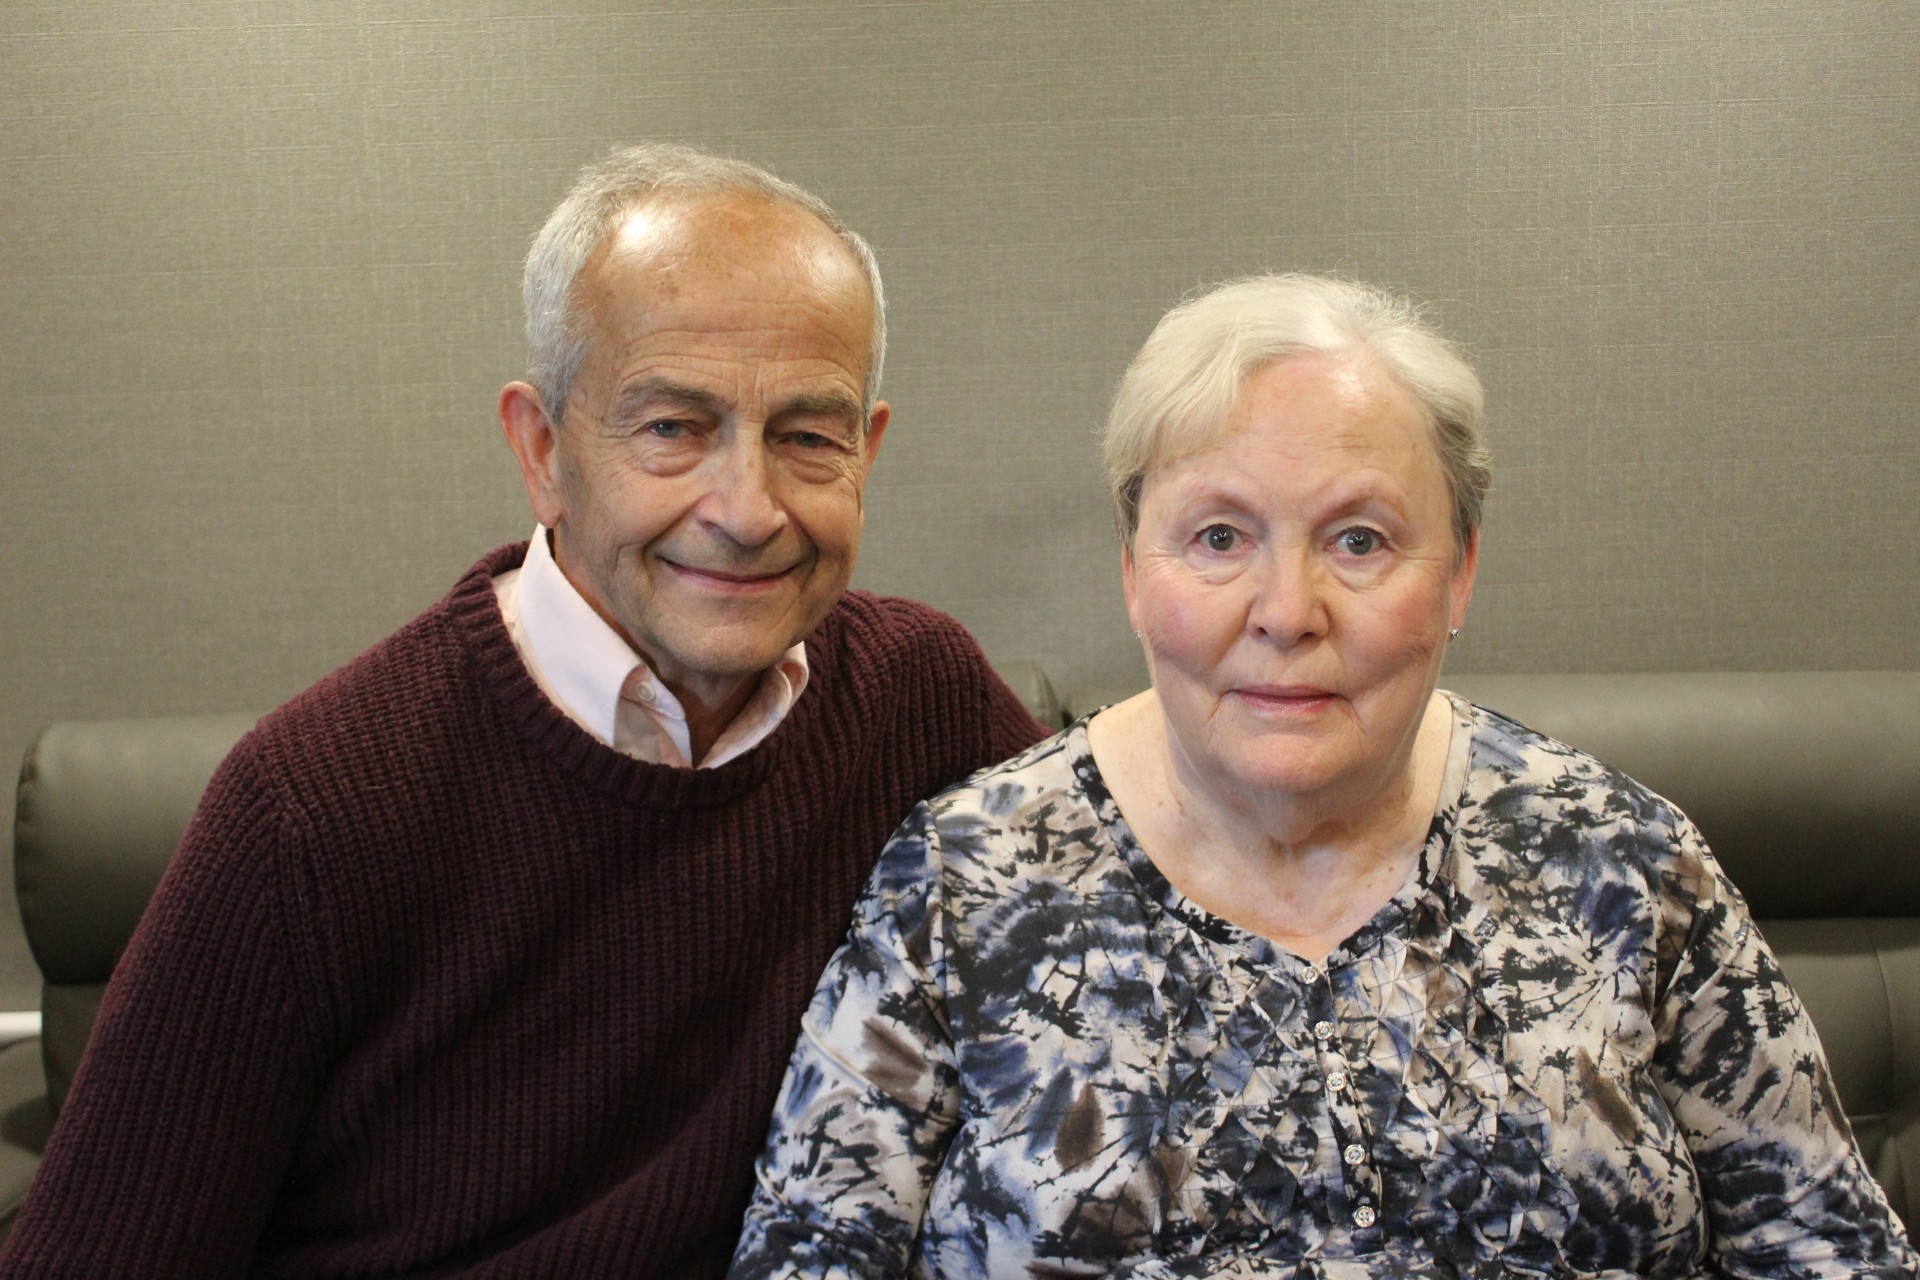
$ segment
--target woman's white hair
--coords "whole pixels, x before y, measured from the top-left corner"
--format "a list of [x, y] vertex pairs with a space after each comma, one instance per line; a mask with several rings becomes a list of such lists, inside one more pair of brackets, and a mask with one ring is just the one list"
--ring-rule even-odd
[[862, 267], [872, 297], [873, 327], [863, 396], [868, 415], [877, 399], [886, 343], [885, 306], [881, 278], [873, 249], [819, 197], [750, 163], [676, 144], [643, 144], [621, 148], [586, 168], [537, 234], [525, 262], [522, 288], [529, 353], [527, 379], [539, 394], [542, 405], [557, 423], [586, 352], [589, 330], [573, 306], [574, 284], [584, 264], [627, 212], [655, 198], [746, 194], [797, 207], [815, 216], [837, 236]]
[[1429, 325], [1410, 301], [1356, 281], [1302, 274], [1279, 274], [1229, 281], [1179, 305], [1164, 316], [1126, 370], [1102, 435], [1106, 467], [1120, 533], [1129, 546], [1138, 526], [1140, 488], [1149, 472], [1209, 447], [1226, 429], [1250, 377], [1274, 361], [1310, 353], [1367, 353], [1398, 379], [1425, 408], [1450, 491], [1455, 545], [1463, 553], [1478, 526], [1491, 479], [1490, 459], [1481, 437], [1484, 396], [1478, 377], [1450, 342]]

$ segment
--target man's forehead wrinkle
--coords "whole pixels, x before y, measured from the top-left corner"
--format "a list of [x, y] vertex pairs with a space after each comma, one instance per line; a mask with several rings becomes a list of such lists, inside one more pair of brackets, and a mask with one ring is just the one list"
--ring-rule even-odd
[[833, 290], [846, 280], [864, 293], [865, 273], [846, 246], [826, 225], [808, 211], [751, 195], [727, 194], [715, 196], [670, 196], [633, 207], [593, 257], [624, 257], [657, 274], [663, 291], [675, 296], [683, 289], [685, 277], [699, 275], [710, 285], [714, 276], [733, 275], [762, 280], [771, 274], [786, 274], [814, 290]]
[[[692, 336], [701, 331], [691, 327], [694, 321], [706, 326], [733, 308], [728, 325], [742, 336], [767, 342], [799, 329], [838, 332], [850, 307], [857, 314], [850, 339], [857, 335], [863, 356], [865, 332], [871, 326], [871, 305], [861, 277], [820, 278], [783, 269], [782, 255], [719, 256], [698, 259], [672, 253], [649, 255], [635, 262], [632, 273], [604, 269], [591, 272], [589, 306], [596, 315], [607, 318], [624, 313], [641, 320], [652, 334]], [[768, 305], [778, 307], [777, 315], [769, 319], [763, 312]], [[681, 310], [683, 302], [692, 304], [692, 313]]]
[[810, 213], [769, 202], [722, 197], [678, 199], [643, 205], [630, 211], [589, 259], [575, 287], [588, 344], [577, 389], [597, 387], [607, 410], [636, 408], [629, 384], [656, 378], [698, 389], [744, 409], [749, 395], [763, 414], [786, 412], [796, 393], [848, 400], [855, 415], [864, 413], [866, 367], [872, 353], [873, 302], [864, 269], [834, 233]]

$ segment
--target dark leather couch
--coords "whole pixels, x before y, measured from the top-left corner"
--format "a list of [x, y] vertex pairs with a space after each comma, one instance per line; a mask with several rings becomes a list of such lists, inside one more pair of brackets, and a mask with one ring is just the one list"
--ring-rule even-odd
[[[1677, 802], [1694, 818], [1751, 904], [1823, 1035], [1840, 1092], [1873, 1169], [1908, 1223], [1920, 1207], [1920, 673], [1811, 673], [1448, 677], [1446, 686], [1605, 759]], [[64, 723], [46, 730], [22, 765], [15, 830], [16, 876], [26, 931], [44, 978], [43, 1035], [0, 1052], [0, 1230], [10, 1221], [84, 1046], [105, 983], [212, 770], [253, 718], [222, 716]], [[1054, 723], [1133, 691], [1122, 688], [1057, 696], [1038, 668], [1019, 663], [1005, 672], [1039, 716]]]

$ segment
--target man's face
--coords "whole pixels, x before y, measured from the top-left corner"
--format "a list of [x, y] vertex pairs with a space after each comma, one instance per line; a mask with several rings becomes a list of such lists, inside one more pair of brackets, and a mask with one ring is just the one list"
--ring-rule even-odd
[[515, 440], [538, 518], [553, 530], [556, 561], [573, 585], [693, 710], [744, 698], [756, 677], [819, 623], [848, 585], [862, 528], [864, 483], [888, 416], [884, 403], [863, 423], [862, 400], [874, 314], [863, 271], [833, 233], [804, 211], [747, 197], [724, 196], [646, 205], [630, 213], [587, 262], [575, 285], [574, 306], [590, 323], [587, 353], [556, 427], [526, 450]]

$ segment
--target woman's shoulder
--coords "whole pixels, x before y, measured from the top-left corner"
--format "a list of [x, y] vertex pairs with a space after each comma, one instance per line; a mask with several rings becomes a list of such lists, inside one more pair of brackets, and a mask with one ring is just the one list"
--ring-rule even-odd
[[1062, 801], [1079, 788], [1076, 758], [1087, 753], [1083, 721], [1057, 732], [1006, 759], [977, 771], [933, 797], [927, 804], [935, 817], [959, 820], [982, 814], [1001, 816], [1028, 810], [1035, 801]]
[[1450, 879], [1475, 922], [1468, 929], [1488, 940], [1499, 939], [1525, 964], [1544, 973], [1566, 963], [1591, 966], [1601, 955], [1630, 966], [1646, 965], [1650, 991], [1659, 987], [1701, 921], [1725, 914], [1744, 919], [1744, 907], [1693, 824], [1678, 807], [1631, 777], [1588, 754], [1483, 707], [1471, 706], [1471, 754], [1451, 848]]
[[949, 878], [983, 879], [1034, 878], [1069, 880], [1111, 851], [1110, 817], [1102, 808], [1110, 805], [1088, 746], [1084, 719], [1000, 763], [980, 770], [927, 802], [916, 817], [920, 837], [938, 848], [936, 858]]
[[1470, 757], [1461, 797], [1460, 832], [1522, 867], [1549, 861], [1563, 873], [1584, 867], [1596, 872], [1625, 869], [1663, 877], [1678, 873], [1691, 880], [1699, 871], [1678, 865], [1698, 863], [1706, 850], [1693, 824], [1676, 805], [1613, 766], [1486, 707], [1466, 703], [1472, 731]]
[[1686, 820], [1678, 807], [1625, 773], [1590, 754], [1482, 705], [1467, 703], [1473, 735], [1468, 780], [1469, 797], [1511, 806], [1583, 811], [1622, 807], [1675, 825]]

